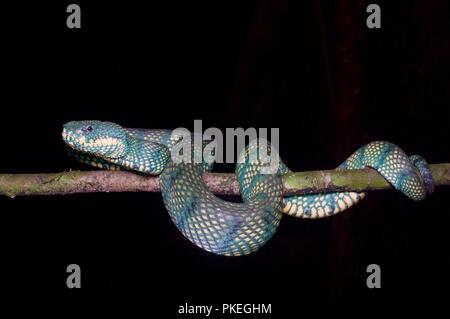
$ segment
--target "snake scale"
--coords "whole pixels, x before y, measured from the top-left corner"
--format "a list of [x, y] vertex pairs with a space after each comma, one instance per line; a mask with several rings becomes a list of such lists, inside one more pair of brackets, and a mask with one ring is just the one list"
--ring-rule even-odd
[[[122, 127], [112, 122], [94, 121], [73, 121], [64, 125], [62, 137], [78, 161], [105, 169], [124, 169], [152, 175], [160, 175], [161, 191], [165, 205], [173, 222], [183, 235], [200, 248], [216, 254], [228, 256], [239, 256], [254, 252], [263, 246], [275, 233], [283, 213], [302, 218], [320, 218], [334, 215], [352, 206], [364, 197], [364, 193], [342, 192], [283, 197], [281, 176], [290, 170], [280, 159], [277, 172], [271, 174], [263, 174], [262, 169], [265, 165], [251, 157], [258, 151], [258, 142], [251, 143], [241, 152], [236, 168], [236, 174], [243, 202], [239, 203], [225, 201], [209, 192], [202, 178], [202, 174], [212, 169], [212, 163], [177, 162], [172, 160], [171, 151], [180, 139], [174, 137], [171, 130], [135, 129]], [[336, 169], [355, 169], [372, 167], [396, 188], [413, 200], [423, 200], [434, 188], [431, 173], [425, 160], [419, 155], [408, 156], [397, 146], [389, 142], [375, 141], [361, 147]]]

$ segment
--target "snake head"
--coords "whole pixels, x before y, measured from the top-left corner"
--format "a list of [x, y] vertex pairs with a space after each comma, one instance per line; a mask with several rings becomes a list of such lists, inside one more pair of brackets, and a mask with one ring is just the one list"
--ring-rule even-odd
[[62, 137], [65, 143], [72, 148], [77, 151], [89, 154], [106, 159], [115, 159], [123, 157], [128, 152], [128, 145], [127, 134], [124, 128], [117, 124], [111, 122], [95, 121], [74, 121], [66, 123], [63, 127]]

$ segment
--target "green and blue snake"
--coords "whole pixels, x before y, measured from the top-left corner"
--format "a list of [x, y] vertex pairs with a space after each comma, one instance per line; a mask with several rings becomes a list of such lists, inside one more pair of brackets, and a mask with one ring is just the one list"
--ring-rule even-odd
[[[281, 176], [291, 171], [280, 159], [277, 171], [271, 174], [263, 172], [264, 165], [258, 158], [259, 144], [257, 140], [251, 143], [240, 153], [236, 167], [236, 174], [243, 202], [239, 203], [225, 201], [214, 195], [208, 190], [201, 175], [212, 169], [212, 163], [207, 162], [177, 161], [173, 160], [171, 154], [175, 145], [180, 142], [180, 137], [171, 130], [140, 129], [124, 128], [115, 123], [99, 121], [74, 121], [65, 124], [62, 135], [64, 140], [79, 161], [98, 167], [111, 170], [124, 169], [152, 175], [160, 175], [161, 191], [165, 205], [173, 222], [183, 235], [200, 248], [216, 254], [230, 256], [239, 256], [257, 251], [273, 236], [279, 225], [282, 213], [301, 218], [320, 218], [334, 215], [352, 206], [364, 197], [366, 193], [341, 192], [283, 197]], [[413, 200], [423, 200], [434, 188], [431, 173], [425, 160], [419, 155], [408, 156], [397, 146], [389, 142], [375, 141], [361, 147], [336, 169], [358, 169], [368, 167], [374, 168], [392, 185]]]

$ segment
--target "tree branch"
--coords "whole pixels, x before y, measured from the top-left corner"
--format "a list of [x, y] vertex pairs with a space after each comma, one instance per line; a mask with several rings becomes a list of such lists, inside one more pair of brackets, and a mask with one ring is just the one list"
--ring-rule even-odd
[[[0, 194], [10, 197], [30, 195], [57, 195], [81, 193], [110, 192], [160, 192], [159, 177], [139, 175], [131, 172], [119, 171], [102, 171], [75, 171], [45, 174], [0, 174]], [[339, 191], [367, 191], [393, 188], [386, 180], [373, 169], [368, 168], [357, 170], [331, 170], [300, 172], [283, 175], [284, 195], [320, 193]], [[239, 195], [239, 188], [234, 174], [228, 173], [206, 173], [204, 178], [209, 190], [215, 194], [232, 195]], [[450, 163], [434, 164], [430, 165], [431, 172], [436, 186], [450, 185]]]

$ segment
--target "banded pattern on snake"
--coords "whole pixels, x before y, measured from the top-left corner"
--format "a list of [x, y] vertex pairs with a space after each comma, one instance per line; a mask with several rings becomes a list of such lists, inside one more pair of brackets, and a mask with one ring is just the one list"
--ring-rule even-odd
[[[169, 130], [137, 129], [124, 128], [115, 123], [98, 121], [78, 121], [65, 124], [62, 135], [64, 140], [77, 160], [104, 169], [124, 169], [152, 175], [160, 175], [161, 190], [165, 205], [173, 222], [183, 235], [200, 248], [219, 255], [238, 256], [251, 253], [262, 247], [273, 235], [277, 229], [283, 212], [296, 217], [309, 218], [320, 218], [336, 214], [352, 206], [364, 197], [365, 193], [344, 192], [283, 197], [282, 190], [281, 176], [291, 170], [279, 159], [278, 170], [272, 174], [264, 174], [262, 170], [264, 165], [256, 155], [260, 147], [258, 141], [251, 142], [239, 155], [236, 171], [243, 203], [234, 203], [223, 200], [209, 192], [201, 177], [203, 173], [212, 169], [211, 163], [174, 162], [171, 157], [171, 149], [181, 140]], [[413, 200], [423, 200], [434, 188], [431, 173], [425, 160], [419, 155], [408, 156], [396, 145], [383, 141], [376, 141], [361, 147], [336, 169], [355, 169], [369, 167], [376, 169], [381, 175], [395, 187]]]

